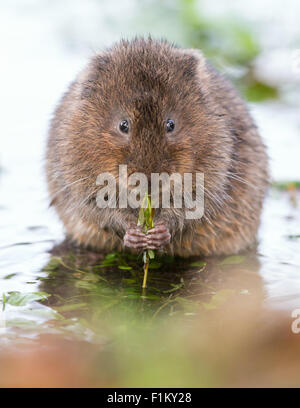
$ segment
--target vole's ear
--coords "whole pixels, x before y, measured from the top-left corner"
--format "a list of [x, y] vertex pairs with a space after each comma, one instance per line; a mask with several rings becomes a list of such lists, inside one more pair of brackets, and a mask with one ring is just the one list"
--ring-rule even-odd
[[186, 64], [189, 64], [190, 66], [194, 66], [195, 71], [200, 78], [202, 79], [201, 84], [205, 83], [205, 79], [209, 82], [210, 75], [209, 72], [209, 67], [207, 63], [207, 61], [204, 55], [201, 50], [197, 49], [193, 49], [192, 48], [188, 49], [179, 49], [177, 50], [181, 55], [183, 59], [186, 59]]
[[107, 71], [107, 67], [109, 62], [109, 59], [107, 55], [103, 53], [104, 54], [98, 54], [92, 58], [87, 67], [82, 70], [77, 77], [76, 82], [78, 86], [79, 95], [80, 99], [87, 99], [97, 92], [100, 82], [100, 77]]
[[205, 70], [206, 64], [206, 60], [202, 51], [198, 49], [188, 48], [190, 49], [178, 49], [182, 56], [184, 56], [187, 58], [191, 58], [196, 62], [197, 68], [198, 69], [202, 71], [203, 70]]
[[199, 49], [195, 49], [191, 48], [185, 49], [181, 48], [183, 49], [178, 49], [183, 55], [192, 56], [200, 62], [198, 63], [205, 63], [205, 58], [203, 52]]

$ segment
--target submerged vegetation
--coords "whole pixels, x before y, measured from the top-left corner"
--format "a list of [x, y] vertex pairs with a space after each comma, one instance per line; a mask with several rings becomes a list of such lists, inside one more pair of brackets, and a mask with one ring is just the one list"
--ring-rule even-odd
[[[0, 373], [0, 385], [43, 386], [180, 386], [273, 385], [299, 385], [298, 376], [293, 375], [298, 364], [299, 342], [290, 329], [291, 321], [285, 312], [274, 312], [265, 307], [267, 295], [260, 268], [272, 260], [254, 251], [226, 257], [200, 259], [185, 259], [156, 254], [150, 263], [146, 290], [142, 288], [144, 273], [143, 254], [117, 253], [101, 254], [75, 247], [67, 241], [53, 248], [49, 261], [35, 276], [22, 285], [24, 290], [13, 284], [20, 278], [18, 273], [6, 273], [3, 282], [11, 282], [12, 291], [1, 290], [0, 327], [0, 365], [5, 368]], [[299, 243], [299, 230], [288, 228], [282, 232], [284, 241], [290, 249], [296, 248]], [[285, 197], [289, 204], [291, 188], [289, 184], [285, 190], [275, 188], [271, 191], [274, 196]], [[285, 378], [271, 370], [273, 361], [280, 358], [279, 364], [286, 373]], [[294, 272], [295, 266], [287, 263], [283, 266], [289, 274]], [[284, 225], [291, 225], [292, 219], [288, 218]], [[294, 355], [292, 363], [287, 349]], [[25, 369], [26, 375], [15, 375]]]
[[[77, 322], [74, 328], [74, 335], [77, 329], [82, 333], [87, 328], [98, 329], [98, 325], [101, 320], [121, 319], [123, 326], [146, 324], [150, 327], [158, 319], [164, 316], [174, 319], [185, 317], [190, 318], [204, 311], [217, 309], [230, 298], [248, 296], [250, 288], [238, 285], [233, 281], [227, 286], [219, 285], [217, 277], [230, 272], [230, 276], [240, 274], [248, 275], [255, 287], [260, 284], [260, 278], [256, 275], [257, 261], [254, 255], [242, 256], [231, 256], [223, 259], [197, 260], [175, 258], [165, 255], [157, 255], [149, 265], [151, 272], [148, 278], [147, 292], [141, 286], [143, 275], [143, 255], [113, 252], [104, 256], [90, 252], [79, 250], [66, 251], [64, 244], [56, 250], [62, 255], [52, 257], [42, 272], [44, 276], [38, 276], [39, 291], [22, 293], [18, 291], [3, 293], [3, 310], [10, 312], [11, 308], [27, 307], [26, 312], [39, 316], [41, 311], [44, 318], [49, 313], [50, 325], [58, 329], [70, 325], [70, 321]], [[18, 321], [12, 320], [6, 321], [6, 327], [18, 327]], [[37, 330], [36, 321], [33, 319], [31, 329]], [[47, 326], [43, 325], [39, 330], [47, 332]], [[30, 329], [30, 319], [26, 325]]]
[[[243, 360], [251, 360], [255, 332], [260, 329], [268, 342], [270, 332], [264, 329], [264, 319], [257, 317], [263, 303], [264, 295], [262, 280], [258, 273], [259, 261], [254, 253], [206, 260], [173, 258], [168, 256], [157, 256], [151, 264], [146, 294], [141, 287], [143, 272], [143, 256], [114, 252], [104, 256], [68, 247], [63, 244], [50, 259], [38, 278], [39, 290], [25, 293], [13, 292], [3, 294], [3, 310], [2, 315], [5, 319], [5, 330], [2, 334], [2, 345], [5, 337], [11, 344], [4, 357], [0, 355], [0, 363], [12, 365], [14, 354], [8, 354], [13, 343], [16, 349], [28, 350], [26, 360], [19, 354], [18, 364], [28, 364], [33, 370], [22, 380], [24, 384], [44, 385], [42, 378], [49, 356], [56, 363], [54, 373], [61, 371], [66, 374], [59, 377], [59, 385], [160, 386], [194, 386], [229, 385], [237, 382], [234, 376], [238, 375], [242, 385], [245, 380], [239, 360], [243, 349], [250, 353]], [[57, 385], [57, 376], [50, 371], [45, 382]], [[3, 385], [10, 382], [9, 369], [6, 376], [0, 379]], [[72, 360], [72, 369], [64, 364]], [[278, 352], [271, 347], [270, 355]]]

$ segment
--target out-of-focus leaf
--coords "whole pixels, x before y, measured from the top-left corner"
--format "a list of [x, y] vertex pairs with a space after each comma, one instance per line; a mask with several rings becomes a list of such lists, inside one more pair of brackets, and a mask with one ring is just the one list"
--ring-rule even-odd
[[62, 259], [59, 257], [52, 257], [48, 263], [43, 269], [45, 271], [53, 271], [57, 269], [58, 269], [62, 262]]
[[180, 289], [184, 286], [184, 282], [181, 282], [177, 284], [171, 284], [172, 288], [172, 289], [167, 290], [163, 291], [164, 294], [165, 292], [165, 294], [174, 292]]
[[138, 226], [143, 226], [145, 221], [144, 210], [143, 208], [140, 208], [138, 218]]
[[288, 235], [287, 237], [292, 240], [295, 240], [300, 238], [300, 234], [296, 234], [294, 235]]
[[183, 307], [184, 311], [187, 313], [194, 313], [197, 308], [199, 305], [200, 304], [196, 301], [193, 301], [179, 296], [175, 298], [175, 300], [179, 305]]
[[275, 99], [279, 97], [278, 89], [270, 86], [261, 82], [255, 81], [254, 83], [244, 88], [244, 94], [245, 96], [249, 101], [258, 102], [268, 99]]
[[26, 293], [14, 292], [10, 292], [6, 303], [7, 303], [14, 306], [24, 306], [33, 301], [43, 300], [47, 299], [51, 295], [45, 292], [38, 292]]
[[162, 263], [158, 262], [151, 262], [149, 265], [149, 269], [159, 269], [162, 265]]
[[300, 181], [285, 181], [287, 182], [282, 181], [284, 182], [274, 182], [273, 181], [272, 186], [280, 190], [288, 190], [292, 187], [293, 188], [300, 188]]
[[245, 258], [244, 256], [234, 255], [226, 258], [218, 264], [221, 265], [233, 265], [240, 264], [244, 262]]
[[7, 299], [5, 293], [3, 293], [2, 296], [2, 308], [3, 312], [5, 309], [5, 305], [7, 301]]
[[122, 265], [118, 265], [118, 268], [122, 270], [130, 270], [133, 268], [130, 266]]
[[12, 278], [18, 274], [16, 273], [11, 273], [11, 274], [4, 276], [4, 278], [2, 279], [8, 280]]
[[117, 258], [118, 254], [114, 252], [115, 253], [110, 253], [106, 255], [105, 260], [112, 260], [116, 258]]
[[83, 303], [67, 304], [62, 306], [58, 306], [54, 309], [57, 311], [62, 312], [71, 311], [75, 310], [82, 309], [86, 308], [88, 305], [89, 304], [85, 303], [81, 302]]
[[150, 259], [154, 259], [155, 255], [154, 251], [150, 249], [148, 249], [147, 253], [148, 251], [148, 255]]
[[231, 289], [222, 289], [212, 296], [209, 302], [207, 303], [203, 303], [204, 308], [210, 310], [216, 309], [223, 305], [225, 301], [231, 297], [235, 292], [235, 290]]
[[193, 267], [199, 267], [206, 266], [206, 262], [202, 261], [198, 261], [191, 263], [190, 266]]

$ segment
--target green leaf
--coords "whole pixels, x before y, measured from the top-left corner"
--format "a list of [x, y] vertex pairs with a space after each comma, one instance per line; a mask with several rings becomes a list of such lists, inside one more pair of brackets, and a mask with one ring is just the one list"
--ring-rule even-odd
[[71, 311], [85, 308], [89, 305], [86, 303], [76, 303], [74, 304], [68, 304], [61, 306], [55, 307], [55, 310], [61, 312]]
[[124, 277], [123, 282], [124, 282], [128, 284], [134, 284], [137, 282], [133, 279], [131, 278], [127, 278], [125, 279]]
[[176, 291], [180, 289], [184, 286], [184, 282], [181, 282], [177, 284], [172, 284], [170, 285], [174, 288], [167, 290], [163, 291], [163, 293], [171, 293]]
[[278, 97], [279, 95], [277, 88], [272, 87], [268, 85], [257, 81], [258, 82], [255, 82], [249, 86], [244, 90], [245, 97], [250, 101], [255, 102], [259, 102], [268, 99], [274, 99]]
[[122, 270], [130, 270], [133, 268], [131, 266], [121, 265], [119, 265], [118, 268]]
[[10, 274], [5, 276], [3, 279], [7, 280], [12, 278], [18, 274], [16, 273], [12, 273]]
[[203, 303], [204, 308], [208, 310], [212, 310], [217, 309], [224, 304], [225, 301], [236, 292], [232, 289], [222, 289], [212, 296], [209, 303]]
[[51, 295], [45, 292], [38, 292], [26, 293], [14, 292], [10, 292], [6, 303], [7, 303], [14, 306], [24, 306], [29, 303], [33, 301], [43, 300], [47, 299]]
[[147, 204], [149, 215], [150, 217], [152, 212], [151, 205], [149, 195], [147, 197]]
[[162, 263], [158, 262], [151, 262], [149, 265], [149, 269], [159, 269], [162, 265]]
[[287, 235], [288, 239], [293, 240], [299, 239], [300, 238], [300, 234], [296, 234], [294, 235], [289, 235], [288, 236]]
[[298, 190], [300, 187], [300, 181], [298, 180], [299, 181], [293, 180], [295, 181], [288, 181], [278, 182], [274, 182], [272, 183], [272, 187], [273, 187], [280, 190], [288, 190], [292, 188], [293, 189], [297, 188]]
[[157, 295], [149, 294], [145, 295], [147, 296], [140, 296], [146, 299], [155, 300], [161, 300], [161, 297]]
[[53, 271], [57, 269], [58, 269], [62, 262], [62, 259], [59, 257], [52, 257], [48, 263], [43, 269], [43, 271]]
[[155, 255], [154, 251], [150, 249], [148, 249], [147, 253], [148, 251], [148, 255], [150, 259], [154, 259]]
[[202, 261], [198, 261], [191, 263], [190, 266], [195, 267], [201, 267], [206, 266], [206, 262]]
[[7, 301], [7, 299], [5, 293], [3, 293], [2, 296], [2, 308], [3, 312], [5, 309], [5, 305]]
[[108, 260], [110, 261], [114, 259], [118, 256], [118, 254], [114, 252], [115, 253], [110, 253], [106, 255], [105, 260], [108, 261]]
[[144, 210], [143, 208], [140, 208], [138, 218], [138, 226], [143, 226], [145, 221]]
[[244, 256], [233, 255], [226, 258], [218, 264], [221, 265], [234, 265], [239, 264], [244, 262], [245, 258]]
[[141, 209], [145, 210], [147, 207], [148, 201], [147, 203], [148, 197], [148, 196], [146, 193], [145, 195], [142, 202]]
[[196, 309], [199, 304], [197, 301], [193, 301], [182, 297], [177, 296], [175, 299], [178, 304], [183, 307], [185, 313], [194, 313]]

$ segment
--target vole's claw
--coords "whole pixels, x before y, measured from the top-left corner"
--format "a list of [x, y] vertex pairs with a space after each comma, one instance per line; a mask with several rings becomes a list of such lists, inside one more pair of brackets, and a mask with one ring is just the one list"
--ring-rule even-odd
[[160, 249], [166, 245], [170, 243], [171, 235], [168, 229], [164, 224], [161, 224], [156, 226], [152, 229], [148, 231], [146, 236], [147, 240], [147, 248], [150, 249]]
[[124, 236], [124, 243], [125, 247], [127, 247], [137, 249], [146, 249], [147, 247], [147, 240], [146, 236], [141, 230], [139, 227], [132, 227], [128, 230], [127, 230]]

